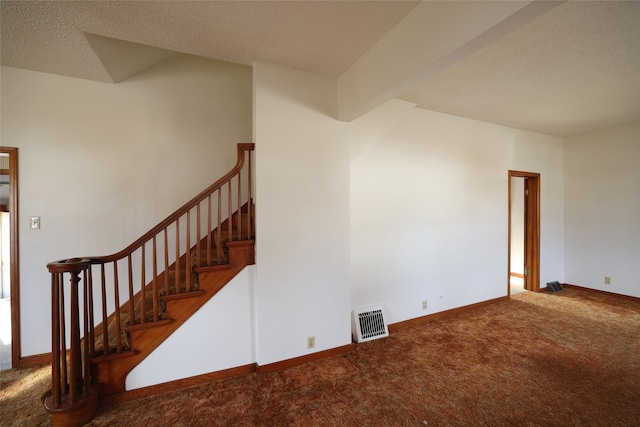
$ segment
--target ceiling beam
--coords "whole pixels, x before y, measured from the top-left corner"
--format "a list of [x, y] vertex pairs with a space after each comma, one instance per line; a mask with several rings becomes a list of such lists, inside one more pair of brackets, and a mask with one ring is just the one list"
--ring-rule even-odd
[[387, 34], [338, 78], [338, 119], [349, 122], [421, 83], [430, 77], [458, 62], [558, 6], [565, 1], [537, 1], [423, 2], [415, 8]]

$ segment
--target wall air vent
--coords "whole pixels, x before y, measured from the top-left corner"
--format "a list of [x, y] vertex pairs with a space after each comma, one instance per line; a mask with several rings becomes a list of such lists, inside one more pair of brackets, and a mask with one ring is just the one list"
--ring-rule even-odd
[[368, 341], [379, 338], [385, 337], [389, 335], [388, 329], [384, 319], [383, 305], [375, 305], [373, 306], [362, 307], [353, 310], [352, 325], [352, 334], [354, 339], [359, 343]]

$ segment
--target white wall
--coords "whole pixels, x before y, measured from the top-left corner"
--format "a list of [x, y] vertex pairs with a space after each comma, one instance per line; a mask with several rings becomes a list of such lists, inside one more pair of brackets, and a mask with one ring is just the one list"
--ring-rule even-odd
[[[108, 84], [4, 67], [1, 76], [2, 145], [19, 147], [20, 252], [22, 356], [50, 352], [50, 277], [45, 267], [48, 262], [75, 256], [107, 255], [122, 249], [222, 175], [235, 163], [235, 143], [250, 141], [252, 134], [251, 68], [194, 57], [180, 56], [118, 84]], [[27, 229], [29, 216], [41, 216], [41, 231]]]
[[[541, 176], [541, 283], [563, 279], [563, 139], [414, 108], [410, 103], [394, 100], [351, 123], [351, 267], [352, 305], [356, 307], [376, 303], [384, 303], [389, 324], [424, 315], [507, 295], [508, 279], [508, 169], [539, 172]], [[422, 311], [422, 300], [428, 300], [428, 310]]]
[[[349, 226], [349, 136], [347, 124], [335, 121], [336, 95], [336, 80], [267, 64], [254, 64], [254, 105], [256, 149], [256, 225], [257, 229], [256, 246], [257, 363], [263, 365], [350, 343]], [[315, 349], [307, 349], [308, 336], [315, 336]]]
[[[640, 297], [640, 123], [629, 125], [567, 138], [565, 145], [565, 170], [566, 176], [565, 203], [565, 282], [580, 286], [633, 296]], [[604, 276], [611, 276], [611, 285], [604, 285]]]
[[247, 266], [212, 298], [127, 375], [126, 380], [126, 390], [130, 390], [254, 363], [255, 361], [253, 302], [255, 266]]

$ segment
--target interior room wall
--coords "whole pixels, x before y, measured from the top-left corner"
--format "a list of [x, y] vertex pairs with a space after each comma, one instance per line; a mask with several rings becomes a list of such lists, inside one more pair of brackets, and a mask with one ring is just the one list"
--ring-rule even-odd
[[[567, 283], [605, 291], [640, 297], [640, 123], [628, 125], [567, 138], [565, 145], [565, 171], [566, 175], [565, 198], [565, 279]], [[605, 284], [605, 276], [611, 277], [611, 284]]]
[[[179, 56], [117, 84], [109, 84], [11, 68], [2, 67], [1, 92], [2, 127], [0, 134], [2, 145], [18, 147], [20, 151], [20, 264], [22, 356], [50, 352], [50, 276], [46, 268], [47, 262], [78, 256], [108, 255], [122, 249], [198, 193], [233, 166], [236, 154], [235, 143], [252, 141], [252, 99], [251, 68], [190, 56]], [[28, 230], [29, 216], [41, 216], [41, 230]]]
[[[254, 126], [256, 142], [256, 257], [257, 363], [263, 365], [351, 343], [350, 324], [349, 245], [349, 134], [347, 124], [335, 120], [336, 98], [336, 80], [263, 63], [256, 63], [254, 67]], [[315, 336], [315, 348], [307, 349], [307, 339]]]
[[[384, 303], [389, 324], [445, 310], [506, 296], [508, 288], [508, 169], [541, 173], [541, 283], [562, 279], [564, 262], [563, 189], [563, 139], [415, 108], [411, 103], [393, 100], [351, 123], [351, 275], [353, 307]], [[421, 308], [424, 299], [428, 302], [426, 311]]]

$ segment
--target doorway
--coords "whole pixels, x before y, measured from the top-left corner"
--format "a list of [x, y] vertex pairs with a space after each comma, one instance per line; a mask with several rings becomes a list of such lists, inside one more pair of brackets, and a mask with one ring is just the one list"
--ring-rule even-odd
[[512, 293], [511, 285], [512, 279], [522, 279], [523, 290], [538, 292], [540, 288], [539, 278], [540, 262], [540, 173], [535, 173], [509, 170], [509, 201], [508, 262], [508, 296]]
[[18, 148], [0, 147], [0, 260], [1, 264], [0, 275], [0, 369], [19, 368], [20, 352], [19, 297], [18, 224]]

